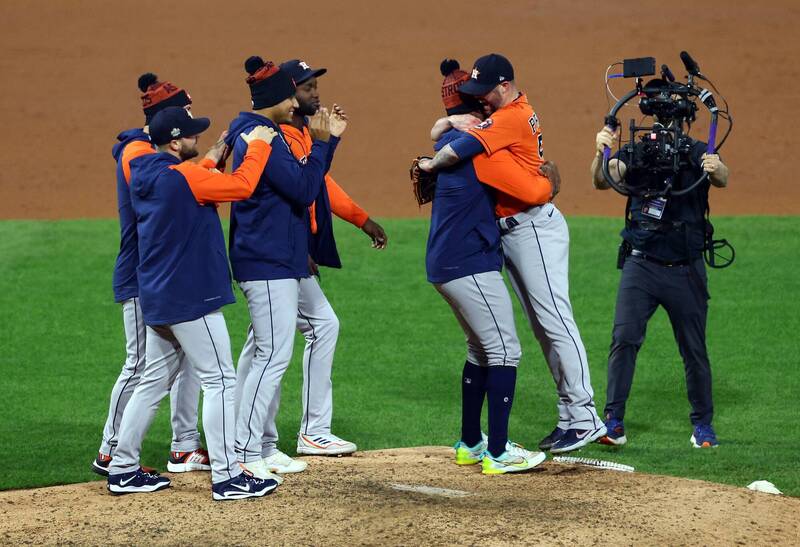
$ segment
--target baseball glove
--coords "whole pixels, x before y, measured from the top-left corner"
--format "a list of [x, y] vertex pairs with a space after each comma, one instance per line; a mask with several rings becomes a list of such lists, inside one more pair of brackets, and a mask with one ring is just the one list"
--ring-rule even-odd
[[410, 169], [410, 177], [412, 184], [412, 189], [414, 196], [420, 207], [423, 205], [432, 201], [434, 196], [437, 178], [436, 174], [424, 171], [419, 168], [419, 162], [424, 159], [432, 159], [424, 155], [413, 159]]

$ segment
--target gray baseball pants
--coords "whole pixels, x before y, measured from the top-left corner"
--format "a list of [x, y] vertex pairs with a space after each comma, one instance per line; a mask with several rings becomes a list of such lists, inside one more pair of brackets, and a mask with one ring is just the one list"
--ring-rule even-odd
[[119, 442], [109, 469], [110, 474], [128, 473], [138, 468], [142, 441], [152, 422], [160, 402], [167, 394], [181, 370], [188, 366], [194, 367], [204, 394], [203, 423], [212, 469], [212, 481], [216, 483], [236, 477], [241, 473], [234, 450], [235, 418], [234, 394], [235, 378], [228, 333], [222, 312], [218, 310], [196, 320], [166, 326], [146, 327], [146, 365], [139, 383], [129, 401], [120, 424]]
[[[124, 410], [135, 388], [138, 384], [145, 365], [146, 339], [146, 331], [138, 297], [122, 302], [123, 322], [126, 339], [126, 361], [112, 389], [107, 419], [104, 427], [100, 452], [107, 455], [113, 455], [118, 441], [118, 434]], [[182, 367], [170, 391], [171, 421], [173, 434], [171, 446], [171, 451], [180, 452], [190, 452], [201, 447], [200, 435], [197, 426], [199, 396], [201, 388], [200, 380], [192, 367]]]
[[[298, 310], [295, 327], [303, 334], [306, 341], [303, 359], [302, 416], [299, 433], [309, 435], [330, 433], [333, 411], [331, 374], [335, 349], [338, 338], [339, 321], [315, 277], [299, 279]], [[275, 395], [269, 403], [262, 441], [262, 457], [269, 457], [277, 451], [278, 434], [276, 421], [280, 403], [281, 388], [279, 384]], [[256, 349], [254, 331], [251, 325], [237, 365], [237, 373], [241, 379], [249, 374]], [[241, 404], [244, 382], [237, 383], [237, 407]]]
[[557, 426], [563, 429], [595, 429], [604, 424], [597, 415], [585, 348], [575, 321], [569, 296], [568, 266], [569, 262], [569, 231], [563, 215], [551, 202], [499, 220], [506, 266], [511, 283], [546, 359], [557, 388], [559, 421]]
[[277, 437], [274, 424], [268, 426], [271, 405], [275, 405], [275, 411], [279, 401], [280, 383], [291, 359], [294, 342], [294, 333], [298, 312], [299, 283], [297, 279], [242, 281], [240, 286], [247, 300], [251, 321], [251, 329], [255, 347], [250, 364], [239, 369], [237, 383], [237, 416], [236, 453], [239, 461], [246, 463], [262, 459], [262, 445], [265, 435]]
[[517, 366], [521, 357], [521, 347], [516, 331], [511, 299], [500, 272], [492, 271], [467, 276], [444, 283], [434, 285], [451, 307], [466, 336], [467, 348], [467, 360], [479, 366]]

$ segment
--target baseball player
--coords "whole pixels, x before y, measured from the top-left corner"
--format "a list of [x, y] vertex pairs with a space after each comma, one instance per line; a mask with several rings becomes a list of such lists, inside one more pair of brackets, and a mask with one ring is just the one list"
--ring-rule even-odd
[[288, 72], [255, 56], [245, 61], [254, 112], [242, 112], [230, 125], [227, 142], [233, 148], [233, 166], [237, 167], [243, 160], [246, 149], [238, 135], [258, 125], [267, 125], [277, 131], [270, 158], [262, 174], [260, 182], [252, 197], [231, 206], [230, 255], [234, 276], [248, 301], [255, 348], [250, 365], [239, 371], [239, 401], [237, 420], [236, 451], [239, 461], [256, 476], [264, 476], [270, 473], [261, 451], [268, 419], [275, 416], [281, 379], [290, 361], [299, 310], [300, 282], [309, 276], [309, 205], [316, 204], [316, 218], [330, 221], [330, 211], [323, 179], [329, 168], [340, 136], [346, 128], [346, 115], [335, 105], [333, 114], [322, 110], [310, 120], [309, 129], [313, 144], [304, 164], [295, 158], [279, 124], [290, 124], [299, 102], [295, 99], [296, 86]]
[[[558, 209], [551, 202], [533, 207], [501, 192], [497, 196], [496, 214], [502, 237], [503, 252], [512, 286], [520, 301], [553, 375], [559, 396], [559, 422], [552, 432], [540, 442], [540, 449], [557, 453], [576, 450], [605, 435], [606, 427], [596, 412], [585, 349], [573, 317], [568, 291], [568, 261], [569, 237], [566, 222]], [[492, 115], [438, 153], [432, 160], [420, 164], [421, 169], [434, 170], [451, 165], [482, 152], [492, 155], [501, 150], [508, 150], [519, 164], [526, 168], [532, 177], [541, 176], [539, 171], [552, 172], [544, 161], [543, 139], [539, 119], [524, 94], [516, 88], [512, 64], [503, 55], [491, 54], [480, 58], [475, 62], [468, 81], [459, 88], [460, 93], [479, 98]]]
[[[145, 327], [139, 302], [139, 288], [136, 271], [139, 261], [135, 216], [131, 206], [129, 187], [131, 159], [156, 152], [148, 134], [148, 125], [156, 113], [170, 106], [179, 106], [190, 110], [192, 102], [188, 92], [169, 82], [160, 82], [155, 74], [147, 73], [139, 77], [138, 86], [141, 91], [145, 123], [143, 129], [131, 129], [120, 133], [112, 152], [116, 162], [117, 192], [120, 223], [120, 248], [115, 264], [113, 282], [115, 301], [122, 304], [127, 358], [112, 390], [108, 414], [98, 455], [92, 464], [92, 471], [107, 477], [109, 464], [118, 441], [119, 426], [125, 408], [140, 378], [145, 362]], [[173, 435], [170, 455], [167, 465], [170, 472], [210, 470], [208, 452], [201, 447], [197, 421], [200, 381], [191, 368], [185, 367], [179, 374], [170, 392], [171, 416]]]
[[[155, 473], [144, 473], [139, 466], [141, 443], [160, 403], [182, 366], [192, 366], [201, 380], [204, 397], [203, 422], [210, 453], [213, 500], [230, 500], [263, 496], [276, 488], [280, 482], [274, 478], [262, 480], [244, 472], [236, 460], [234, 450], [235, 409], [234, 404], [235, 375], [226, 325], [220, 308], [235, 301], [232, 291], [223, 235], [217, 211], [217, 203], [245, 199], [251, 195], [269, 156], [274, 132], [262, 126], [240, 136], [247, 146], [246, 157], [231, 176], [187, 161], [196, 156], [198, 135], [210, 126], [208, 118], [193, 118], [184, 108], [173, 106], [165, 109], [155, 116], [150, 125], [151, 140], [158, 148], [158, 153], [145, 155], [131, 162], [131, 204], [136, 217], [140, 260], [138, 271], [141, 306], [147, 333], [145, 369], [124, 413], [116, 453], [109, 467], [108, 490], [115, 494], [153, 492], [170, 486], [170, 480]], [[223, 147], [219, 142], [205, 157], [215, 164], [221, 158]]]
[[[306, 339], [303, 361], [302, 417], [297, 444], [297, 454], [328, 455], [350, 454], [356, 450], [356, 445], [331, 433], [332, 409], [332, 390], [331, 373], [339, 329], [338, 319], [314, 275], [299, 279], [298, 313], [296, 326]], [[280, 124], [280, 128], [295, 158], [302, 164], [306, 162], [314, 144], [308, 126], [309, 117], [315, 115], [320, 109], [317, 79], [328, 71], [324, 68], [313, 69], [305, 62], [295, 59], [280, 64], [280, 69], [286, 71], [296, 84], [296, 99], [299, 105], [294, 110], [291, 124]], [[327, 199], [330, 211], [365, 232], [372, 241], [372, 246], [377, 249], [385, 248], [387, 241], [385, 232], [334, 180], [330, 174], [325, 174], [325, 192], [321, 192], [320, 199]], [[323, 216], [317, 214], [316, 203], [312, 203], [309, 213], [311, 239], [309, 248], [311, 273], [316, 274], [316, 266], [341, 267], [332, 230], [332, 220], [330, 214]], [[269, 407], [262, 445], [262, 457], [269, 470], [276, 473], [299, 472], [306, 468], [308, 462], [292, 459], [277, 448], [278, 434], [276, 426], [276, 416], [280, 400], [280, 386]], [[237, 365], [239, 375], [248, 374], [255, 352], [255, 342], [252, 328], [248, 328], [248, 335]], [[241, 399], [242, 383], [237, 383], [237, 402]]]
[[[515, 162], [510, 152], [503, 150], [491, 156], [482, 152], [465, 161], [439, 171], [434, 195], [426, 257], [427, 278], [450, 305], [466, 336], [467, 357], [462, 374], [462, 438], [455, 444], [457, 465], [481, 464], [483, 474], [499, 474], [528, 470], [546, 459], [543, 452], [532, 452], [508, 441], [508, 421], [514, 397], [517, 365], [521, 356], [521, 350], [515, 327], [511, 300], [501, 275], [502, 257], [499, 232], [494, 215], [494, 189], [501, 190], [527, 203], [540, 203], [550, 198], [551, 184], [545, 180], [544, 184], [532, 184], [528, 172]], [[479, 116], [480, 108], [476, 101], [463, 101], [457, 89], [468, 80], [468, 75], [458, 69], [457, 63], [447, 60], [440, 65], [445, 78], [442, 89], [443, 99], [448, 116], [472, 112]], [[489, 413], [488, 443], [482, 438], [480, 420], [484, 398], [488, 399]], [[441, 136], [435, 148], [439, 150], [462, 137], [459, 131], [451, 130]]]

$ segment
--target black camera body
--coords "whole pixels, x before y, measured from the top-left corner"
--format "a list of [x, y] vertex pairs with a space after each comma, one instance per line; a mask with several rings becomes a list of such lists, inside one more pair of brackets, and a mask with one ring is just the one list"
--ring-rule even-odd
[[689, 168], [691, 161], [692, 140], [684, 134], [680, 125], [676, 124], [669, 127], [665, 126], [660, 123], [656, 123], [651, 127], [647, 128], [635, 127], [630, 128], [633, 136], [639, 130], [647, 130], [639, 138], [638, 142], [632, 142], [622, 146], [622, 152], [627, 160], [628, 174], [626, 178], [628, 186], [643, 195], [661, 195], [680, 171]]

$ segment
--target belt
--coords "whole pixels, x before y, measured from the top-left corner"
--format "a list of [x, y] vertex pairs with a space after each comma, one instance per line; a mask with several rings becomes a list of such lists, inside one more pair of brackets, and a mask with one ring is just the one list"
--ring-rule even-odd
[[521, 223], [513, 217], [505, 217], [497, 220], [497, 225], [502, 236], [510, 232], [517, 226]]
[[631, 256], [637, 257], [650, 262], [666, 267], [672, 267], [689, 265], [691, 262], [691, 260], [687, 259], [675, 261], [666, 261], [642, 252], [636, 249], [632, 249], [630, 253]]

